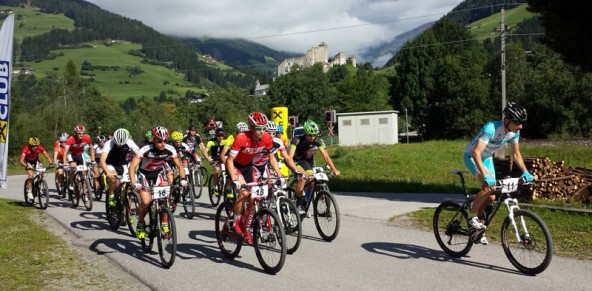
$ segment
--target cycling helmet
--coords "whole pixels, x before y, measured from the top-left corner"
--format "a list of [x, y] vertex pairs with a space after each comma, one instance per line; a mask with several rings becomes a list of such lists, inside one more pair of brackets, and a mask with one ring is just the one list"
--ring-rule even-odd
[[28, 144], [31, 146], [38, 146], [40, 143], [39, 139], [36, 137], [30, 137], [28, 141]]
[[512, 102], [509, 102], [503, 111], [504, 116], [505, 116], [510, 120], [519, 123], [523, 123], [527, 121], [527, 114], [526, 109], [523, 108], [523, 107], [516, 103]]
[[153, 137], [152, 134], [152, 132], [151, 131], [147, 131], [145, 135], [145, 138], [150, 139]]
[[267, 116], [265, 114], [258, 112], [253, 112], [249, 114], [248, 119], [249, 125], [251, 125], [253, 127], [259, 127], [266, 126], [268, 122]]
[[167, 128], [160, 126], [158, 126], [152, 129], [152, 136], [159, 139], [163, 140], [167, 140], [169, 136], [169, 132]]
[[96, 141], [97, 143], [104, 142], [106, 141], [106, 137], [103, 135], [99, 135], [98, 137], [97, 135]]
[[248, 125], [244, 122], [241, 122], [237, 123], [237, 128], [239, 132], [244, 132], [248, 131]]
[[267, 124], [266, 132], [271, 133], [276, 133], [278, 129], [276, 123], [270, 120], [269, 120]]
[[123, 145], [128, 141], [129, 137], [129, 136], [126, 129], [122, 128], [120, 128], [115, 131], [113, 135], [113, 139], [116, 145], [122, 146]]
[[196, 131], [197, 130], [197, 126], [192, 124], [192, 126], [191, 124], [188, 128], [188, 130], [195, 130]]
[[76, 125], [74, 129], [75, 132], [78, 133], [85, 133], [86, 130], [84, 126], [82, 125]]
[[277, 132], [282, 134], [284, 133], [284, 129], [282, 125], [278, 125], [277, 128]]
[[171, 139], [175, 142], [181, 142], [183, 139], [183, 135], [182, 133], [178, 131], [174, 131], [171, 135]]
[[223, 136], [225, 135], [225, 131], [224, 128], [219, 128], [221, 127], [215, 129], [215, 135], [218, 136]]
[[317, 124], [313, 121], [312, 120], [308, 120], [303, 124], [305, 134], [311, 136], [315, 136], [319, 134], [319, 128]]
[[64, 132], [60, 134], [59, 141], [62, 142], [66, 142], [69, 137], [69, 134], [66, 132]]

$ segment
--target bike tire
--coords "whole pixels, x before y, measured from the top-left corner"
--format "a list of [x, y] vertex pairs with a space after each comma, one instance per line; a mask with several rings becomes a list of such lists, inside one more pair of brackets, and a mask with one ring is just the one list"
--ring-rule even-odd
[[218, 190], [218, 195], [214, 195], [215, 186], [217, 186], [213, 184], [213, 176], [217, 174], [213, 173], [209, 176], [208, 183], [208, 192], [210, 201], [212, 206], [218, 206], [218, 203], [219, 205], [221, 199], [221, 195], [223, 195], [223, 185], [221, 188], [220, 183], [221, 185], [220, 176], [218, 179], [218, 186], [217, 184]]
[[138, 220], [138, 211], [141, 203], [141, 199], [138, 192], [134, 191], [130, 191], [132, 192], [127, 193], [125, 197], [125, 212], [128, 228], [132, 237], [136, 238], [136, 228]]
[[337, 237], [340, 227], [340, 213], [339, 208], [333, 195], [326, 191], [322, 190], [322, 191], [317, 192], [314, 198], [313, 213], [315, 224], [320, 236], [326, 241], [333, 241]]
[[[166, 207], [159, 208], [159, 214], [157, 217], [157, 224], [156, 222], [157, 229], [152, 231], [157, 234], [158, 250], [161, 262], [166, 269], [170, 268], [174, 263], [176, 255], [177, 247], [177, 242], [176, 227], [173, 215], [170, 209]], [[166, 226], [168, 226], [169, 230], [168, 233], [165, 233], [162, 228], [162, 218], [166, 214], [168, 218]]]
[[433, 218], [433, 228], [434, 234], [439, 245], [447, 254], [453, 257], [459, 258], [466, 255], [471, 249], [473, 245], [469, 235], [469, 226], [465, 218], [468, 216], [465, 210], [457, 203], [450, 201], [445, 201], [436, 208]]
[[[516, 210], [514, 213], [514, 219], [519, 232], [519, 236], [523, 242], [519, 242], [514, 231], [510, 218], [507, 216], [502, 225], [501, 232], [501, 239], [503, 248], [506, 255], [510, 262], [521, 272], [530, 275], [535, 275], [544, 271], [549, 265], [553, 256], [553, 244], [550, 232], [542, 219], [534, 213], [528, 210]], [[528, 231], [523, 230], [525, 225]], [[524, 226], [521, 221], [524, 221]]]
[[93, 206], [93, 197], [92, 197], [90, 192], [91, 186], [91, 184], [88, 179], [84, 179], [82, 182], [85, 186], [83, 191], [81, 193], [81, 198], [85, 207], [86, 211], [91, 211]]
[[218, 206], [215, 217], [215, 232], [218, 245], [224, 256], [229, 259], [233, 259], [238, 256], [242, 247], [243, 237], [235, 232], [232, 218], [234, 214], [232, 203], [225, 201]]
[[143, 253], [150, 253], [152, 249], [154, 244], [155, 236], [159, 234], [158, 228], [159, 228], [158, 220], [155, 216], [153, 218], [152, 207], [156, 207], [152, 204], [148, 207], [147, 214], [145, 217], [146, 231], [148, 238], [140, 239]]
[[287, 252], [288, 254], [292, 254], [298, 249], [301, 242], [302, 236], [302, 219], [300, 214], [296, 207], [295, 203], [291, 200], [285, 197], [278, 197], [279, 201], [279, 209], [277, 209], [278, 214], [283, 224], [285, 233]]
[[[93, 186], [94, 193], [96, 200], [101, 200], [104, 192], [105, 190], [105, 186], [102, 182], [102, 175], [99, 175], [98, 187], [96, 187], [96, 190]], [[94, 185], [94, 180], [92, 184]], [[106, 200], [108, 200], [107, 198]]]
[[37, 192], [38, 202], [39, 200], [39, 208], [44, 210], [47, 209], [49, 201], [49, 195], [47, 182], [44, 180], [40, 180], [36, 188]]
[[266, 207], [262, 207], [255, 215], [253, 223], [253, 243], [258, 261], [266, 272], [271, 274], [275, 274], [281, 270], [285, 262], [287, 251], [285, 235], [283, 225], [278, 215], [272, 210]]
[[107, 197], [106, 196], [105, 203], [106, 219], [111, 229], [115, 231], [118, 230], [120, 224], [119, 217], [119, 213], [118, 209], [120, 209], [121, 205], [118, 200], [119, 200], [118, 197], [121, 190], [118, 186], [114, 191], [114, 196], [116, 200], [116, 205], [114, 206], [110, 206], [109, 203], [109, 198]]
[[185, 213], [187, 218], [192, 219], [193, 219], [195, 211], [195, 198], [194, 191], [192, 187], [185, 187], [181, 189], [181, 198], [184, 210]]
[[[55, 175], [54, 180], [56, 191], [58, 194], [58, 196], [61, 196], [63, 186], [64, 186], [64, 184], [61, 184], [59, 180], [58, 178], [57, 171], [57, 169]], [[60, 187], [60, 183], [62, 186], [62, 187]]]
[[80, 200], [81, 193], [80, 195], [81, 190], [80, 189], [82, 188], [81, 183], [78, 179], [79, 178], [74, 177], [74, 178], [76, 181], [74, 183], [74, 194], [73, 192], [70, 198], [72, 205], [73, 209], [74, 208], [78, 207]]
[[58, 192], [61, 197], [61, 199], [65, 199], [67, 196], [68, 186], [68, 182], [67, 180], [65, 170], [64, 173], [62, 176], [62, 183], [61, 192]]
[[25, 181], [23, 190], [24, 196], [24, 201], [26, 206], [30, 206], [34, 205], [35, 201], [34, 196], [33, 199], [28, 199], [27, 194], [27, 182], [31, 181], [31, 190], [33, 194], [34, 187], [33, 183], [33, 179], [27, 178]]

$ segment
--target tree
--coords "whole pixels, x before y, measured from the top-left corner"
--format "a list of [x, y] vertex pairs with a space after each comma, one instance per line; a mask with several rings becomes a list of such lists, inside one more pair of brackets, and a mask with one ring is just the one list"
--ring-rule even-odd
[[592, 71], [592, 54], [589, 53], [592, 48], [592, 41], [590, 38], [590, 31], [592, 31], [592, 23], [588, 18], [591, 11], [592, 5], [589, 1], [571, 0], [558, 1], [554, 0], [528, 0], [529, 7], [528, 10], [537, 13], [541, 13], [541, 23], [545, 30], [545, 43], [552, 48], [561, 54], [569, 63], [581, 66], [585, 71]]

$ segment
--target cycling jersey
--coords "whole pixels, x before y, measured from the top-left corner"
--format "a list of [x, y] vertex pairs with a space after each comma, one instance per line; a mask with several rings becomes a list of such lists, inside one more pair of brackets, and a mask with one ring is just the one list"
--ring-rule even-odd
[[313, 160], [315, 153], [320, 149], [324, 149], [326, 146], [323, 140], [318, 137], [314, 139], [312, 143], [307, 142], [305, 134], [302, 136], [297, 136], [293, 137], [290, 143], [290, 148], [295, 148], [295, 153], [293, 158], [295, 162], [299, 160]]
[[234, 141], [234, 137], [233, 136], [229, 136], [229, 137], [218, 142], [216, 138], [211, 138], [213, 139], [209, 140], [206, 146], [209, 150], [209, 154], [212, 159], [219, 159], [220, 154], [224, 146], [225, 147], [231, 147]]
[[167, 161], [178, 159], [176, 151], [171, 145], [165, 144], [165, 148], [163, 150], [159, 150], [153, 145], [148, 145], [141, 148], [136, 156], [138, 158], [142, 161], [139, 166], [139, 172], [153, 172], [161, 170], [165, 166]]
[[263, 133], [260, 141], [254, 142], [252, 139], [251, 132], [244, 132], [237, 135], [233, 144], [230, 150], [230, 155], [235, 156], [234, 163], [237, 165], [243, 167], [248, 166], [256, 162], [254, 159], [258, 154], [265, 152], [269, 152], [273, 146], [272, 137], [267, 133]]
[[137, 146], [133, 140], [129, 139], [123, 146], [117, 146], [113, 140], [106, 141], [102, 151], [107, 154], [106, 163], [107, 165], [120, 166], [126, 165], [130, 162], [133, 157], [133, 152], [139, 150], [138, 146]]
[[97, 144], [93, 144], [93, 148], [95, 152], [95, 159], [98, 159], [101, 155], [103, 151], [103, 147], [101, 147], [101, 146]]
[[38, 159], [38, 157], [40, 153], [45, 155], [46, 151], [44, 147], [40, 145], [37, 146], [37, 149], [33, 150], [31, 149], [30, 145], [27, 144], [22, 148], [21, 153], [21, 157], [23, 157], [25, 161], [31, 163], [35, 163]]
[[182, 141], [187, 144], [192, 151], [196, 151], [200, 143], [202, 143], [202, 141], [201, 137], [197, 134], [193, 136], [187, 135], [185, 135]]
[[471, 153], [477, 144], [478, 140], [486, 144], [486, 146], [481, 156], [483, 160], [484, 160], [492, 156], [495, 151], [500, 147], [507, 142], [511, 144], [516, 144], [519, 140], [519, 135], [520, 131], [515, 133], [511, 131], [505, 133], [505, 128], [502, 120], [498, 121], [494, 121], [486, 123], [481, 130], [472, 140], [470, 144], [465, 147], [465, 153], [471, 154]]
[[61, 144], [59, 140], [55, 142], [54, 147], [54, 152], [57, 152], [58, 154], [58, 160], [61, 161], [63, 160], [63, 156], [65, 149], [65, 142]]
[[272, 147], [269, 151], [265, 151], [259, 154], [253, 159], [253, 163], [255, 166], [259, 166], [266, 165], [269, 161], [269, 153], [275, 154], [276, 153], [285, 151], [285, 147], [280, 138], [274, 137], [272, 140]]
[[[174, 148], [176, 152], [179, 157], [186, 157], [190, 158], [193, 162], [198, 162], [194, 159], [196, 158], [191, 154], [191, 150], [187, 144], [183, 142], [179, 143], [173, 142], [172, 141], [167, 144]], [[172, 160], [171, 160], [167, 162], [172, 166], [174, 164]]]
[[65, 144], [65, 149], [69, 149], [69, 153], [73, 155], [82, 155], [84, 151], [84, 147], [91, 144], [92, 142], [90, 136], [84, 134], [81, 140], [77, 140], [74, 136], [69, 137]]

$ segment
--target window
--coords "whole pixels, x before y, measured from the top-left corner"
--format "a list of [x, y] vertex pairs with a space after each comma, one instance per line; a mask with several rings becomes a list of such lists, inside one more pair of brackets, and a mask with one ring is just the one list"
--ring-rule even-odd
[[343, 121], [342, 125], [345, 126], [351, 126], [352, 124], [351, 120], [343, 120]]
[[379, 118], [379, 124], [388, 124], [388, 118]]
[[370, 119], [361, 119], [360, 121], [360, 125], [370, 125]]

